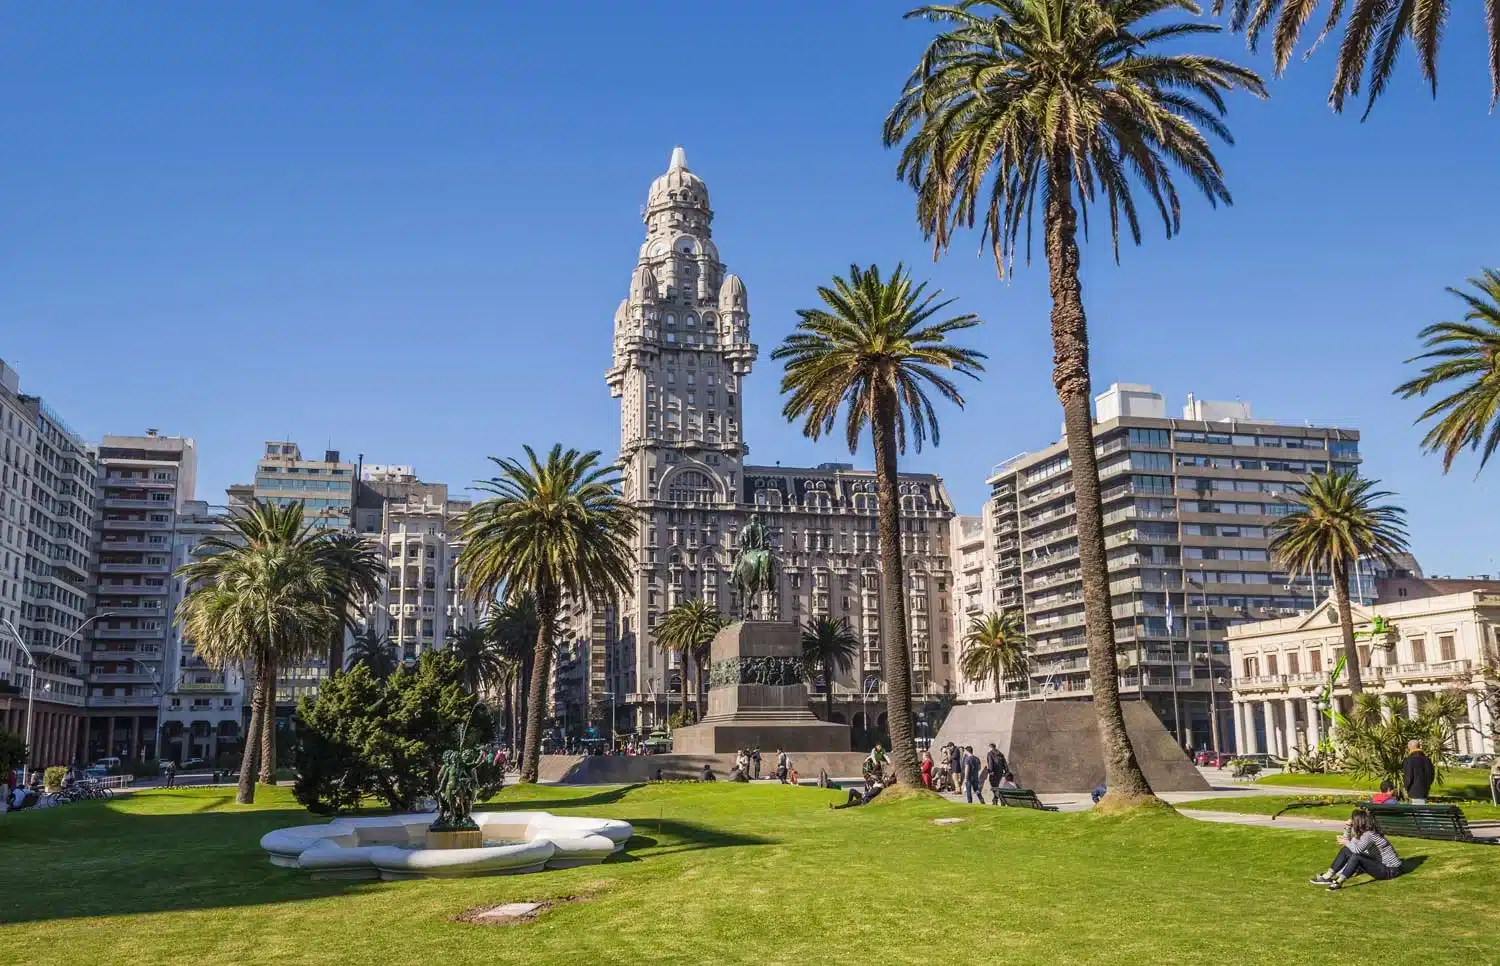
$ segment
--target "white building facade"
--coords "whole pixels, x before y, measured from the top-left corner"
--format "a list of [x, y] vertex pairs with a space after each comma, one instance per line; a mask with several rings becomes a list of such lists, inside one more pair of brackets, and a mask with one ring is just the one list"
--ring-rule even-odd
[[[1493, 670], [1500, 661], [1500, 592], [1468, 591], [1460, 593], [1394, 600], [1353, 609], [1356, 634], [1369, 631], [1377, 614], [1395, 629], [1389, 637], [1356, 639], [1364, 691], [1403, 696], [1408, 714], [1414, 714], [1433, 693], [1461, 690], [1468, 705], [1467, 720], [1459, 727], [1455, 753], [1495, 753], [1494, 707], [1497, 682]], [[1335, 606], [1327, 600], [1310, 614], [1232, 626], [1227, 633], [1231, 659], [1233, 715], [1240, 750], [1291, 757], [1316, 746], [1329, 725], [1315, 703], [1344, 649]], [[1332, 693], [1343, 711], [1351, 706], [1346, 673]]]

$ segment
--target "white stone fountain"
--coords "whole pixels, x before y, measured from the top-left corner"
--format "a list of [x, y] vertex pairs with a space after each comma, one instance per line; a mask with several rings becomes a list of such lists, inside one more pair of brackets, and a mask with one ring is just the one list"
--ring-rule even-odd
[[319, 878], [360, 879], [401, 879], [526, 873], [600, 863], [613, 853], [623, 850], [634, 830], [628, 821], [562, 816], [545, 812], [500, 811], [474, 813], [471, 817], [480, 830], [481, 846], [462, 848], [428, 848], [428, 831], [437, 813], [361, 818], [337, 818], [327, 823], [286, 828], [267, 833], [260, 842], [274, 865], [306, 871]]

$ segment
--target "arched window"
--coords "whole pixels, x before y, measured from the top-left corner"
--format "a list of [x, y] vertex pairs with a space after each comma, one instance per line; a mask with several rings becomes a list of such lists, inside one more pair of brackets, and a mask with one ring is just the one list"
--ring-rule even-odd
[[673, 477], [668, 488], [667, 498], [669, 502], [686, 503], [714, 503], [716, 492], [711, 480], [703, 473], [692, 470], [685, 470]]

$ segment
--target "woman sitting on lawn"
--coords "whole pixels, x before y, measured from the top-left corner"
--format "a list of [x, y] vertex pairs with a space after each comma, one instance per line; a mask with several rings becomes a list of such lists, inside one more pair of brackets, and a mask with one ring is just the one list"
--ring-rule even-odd
[[1381, 833], [1369, 813], [1361, 808], [1353, 811], [1345, 834], [1338, 837], [1340, 849], [1328, 870], [1313, 877], [1310, 882], [1315, 885], [1322, 885], [1331, 890], [1339, 890], [1347, 879], [1362, 872], [1378, 880], [1392, 879], [1401, 873], [1402, 862], [1392, 845]]

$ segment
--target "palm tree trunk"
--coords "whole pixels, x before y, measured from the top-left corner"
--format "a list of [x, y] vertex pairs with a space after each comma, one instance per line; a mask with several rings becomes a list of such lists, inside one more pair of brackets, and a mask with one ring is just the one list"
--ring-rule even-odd
[[345, 647], [345, 628], [341, 623], [331, 638], [329, 647], [328, 672], [330, 677], [343, 672], [344, 668]]
[[997, 704], [1002, 700], [1002, 680], [1000, 667], [996, 666], [994, 674], [995, 696]]
[[826, 703], [825, 720], [832, 723], [832, 676], [830, 671], [825, 668], [824, 675], [824, 688]]
[[258, 762], [260, 722], [264, 713], [265, 695], [265, 676], [257, 669], [253, 673], [251, 708], [251, 718], [247, 729], [243, 735], [242, 760], [236, 798], [237, 804], [253, 804], [255, 793], [255, 781]]
[[1079, 279], [1080, 258], [1076, 240], [1076, 211], [1071, 201], [1071, 161], [1064, 155], [1052, 158], [1046, 209], [1046, 242], [1052, 301], [1051, 325], [1054, 348], [1053, 384], [1063, 409], [1073, 485], [1083, 587], [1089, 671], [1110, 793], [1132, 797], [1152, 795], [1151, 787], [1139, 765], [1125, 727], [1119, 695], [1119, 674], [1114, 640], [1099, 481], [1092, 430], [1088, 335]]
[[1348, 593], [1348, 571], [1346, 562], [1341, 559], [1334, 561], [1331, 570], [1332, 588], [1339, 621], [1344, 650], [1350, 695], [1357, 695], [1363, 692], [1362, 671], [1360, 667], [1359, 655], [1355, 640], [1351, 609]]
[[920, 787], [920, 769], [916, 750], [912, 708], [910, 663], [905, 602], [905, 587], [900, 525], [895, 427], [898, 403], [894, 390], [883, 388], [877, 391], [872, 423], [875, 464], [879, 543], [882, 574], [882, 632], [884, 648], [888, 727], [891, 743], [891, 755], [899, 781], [911, 788]]
[[276, 750], [275, 743], [277, 668], [275, 662], [268, 660], [265, 665], [264, 679], [262, 686], [264, 690], [263, 705], [261, 715], [261, 733], [258, 737], [261, 745], [259, 767], [259, 780], [261, 784], [273, 785], [276, 766]]
[[545, 692], [549, 676], [553, 646], [553, 625], [557, 605], [551, 594], [538, 590], [537, 597], [538, 632], [532, 663], [526, 712], [526, 728], [519, 782], [534, 783], [538, 780], [544, 715], [547, 704]]
[[505, 727], [506, 745], [512, 748], [514, 747], [515, 723], [514, 705], [513, 698], [516, 678], [513, 672], [511, 679], [505, 684], [503, 700], [503, 718]]

